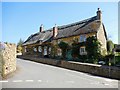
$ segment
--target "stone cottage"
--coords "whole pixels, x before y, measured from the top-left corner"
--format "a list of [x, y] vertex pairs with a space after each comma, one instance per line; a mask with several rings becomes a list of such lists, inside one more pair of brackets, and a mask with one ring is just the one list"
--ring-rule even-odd
[[[106, 32], [105, 27], [102, 21], [102, 13], [99, 7], [96, 13], [97, 15], [87, 19], [81, 21], [66, 25], [60, 26], [56, 26], [56, 24], [53, 28], [46, 30], [45, 31], [43, 25], [40, 26], [40, 28], [39, 32], [31, 35], [28, 38], [23, 44], [23, 55], [35, 55], [43, 57], [47, 55], [50, 56], [52, 53], [53, 55], [53, 50], [54, 50], [53, 46], [55, 47], [59, 43], [62, 41], [67, 42], [69, 44], [71, 44], [74, 39], [78, 40], [79, 43], [84, 42], [85, 42], [87, 37], [96, 36], [96, 37], [100, 42], [102, 46], [101, 47], [101, 52], [103, 52], [107, 51], [106, 44], [107, 39], [107, 35]], [[83, 55], [87, 54], [86, 50], [84, 45], [80, 47], [79, 48], [80, 53], [78, 54]], [[61, 54], [61, 49], [57, 47], [57, 49], [54, 53], [55, 56], [60, 56]]]

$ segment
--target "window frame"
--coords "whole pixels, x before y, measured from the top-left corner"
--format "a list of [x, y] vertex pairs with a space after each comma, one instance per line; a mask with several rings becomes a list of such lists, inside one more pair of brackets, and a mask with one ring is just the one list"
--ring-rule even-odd
[[80, 55], [87, 54], [85, 47], [80, 47]]

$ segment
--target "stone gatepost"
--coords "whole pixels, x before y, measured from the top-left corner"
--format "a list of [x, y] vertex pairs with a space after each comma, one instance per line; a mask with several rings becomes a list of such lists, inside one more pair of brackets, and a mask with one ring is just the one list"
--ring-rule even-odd
[[16, 45], [15, 44], [5, 43], [0, 43], [0, 65], [1, 71], [0, 72], [2, 77], [4, 77], [12, 72], [16, 70]]

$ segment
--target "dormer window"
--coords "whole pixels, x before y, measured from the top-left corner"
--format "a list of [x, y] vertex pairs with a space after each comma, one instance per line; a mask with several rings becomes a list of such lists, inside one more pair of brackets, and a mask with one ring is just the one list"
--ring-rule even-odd
[[84, 35], [80, 35], [80, 42], [85, 42], [86, 40], [86, 36]]

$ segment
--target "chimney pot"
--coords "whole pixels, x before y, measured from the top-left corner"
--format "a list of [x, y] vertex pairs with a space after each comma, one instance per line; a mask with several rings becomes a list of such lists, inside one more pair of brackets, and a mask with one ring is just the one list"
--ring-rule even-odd
[[58, 33], [58, 29], [55, 23], [55, 26], [53, 28], [53, 37], [55, 38], [56, 37]]
[[44, 30], [43, 24], [41, 24], [40, 28], [40, 32], [43, 32]]
[[102, 13], [100, 9], [101, 8], [98, 8], [97, 13], [97, 19], [101, 21], [102, 19]]

